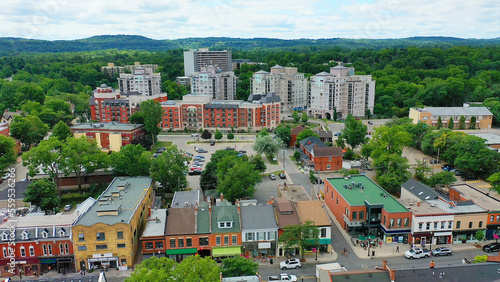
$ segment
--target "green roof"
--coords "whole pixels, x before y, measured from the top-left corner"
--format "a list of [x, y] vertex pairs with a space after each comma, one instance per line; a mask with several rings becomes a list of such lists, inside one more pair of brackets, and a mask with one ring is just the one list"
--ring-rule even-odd
[[[108, 225], [112, 225], [118, 223], [124, 223], [128, 224], [142, 200], [145, 196], [152, 185], [153, 179], [149, 177], [115, 177], [106, 190], [101, 194], [97, 200], [89, 210], [79, 218], [75, 225], [80, 225], [91, 226], [97, 223], [103, 223]], [[112, 212], [116, 210], [116, 215], [109, 214], [107, 215], [98, 215], [99, 212]], [[119, 194], [119, 197], [115, 197]]]
[[210, 233], [210, 223], [209, 210], [207, 202], [201, 202], [197, 210], [197, 233], [199, 234], [203, 234]]
[[[365, 175], [355, 175], [348, 178], [328, 178], [327, 180], [351, 206], [364, 206], [366, 201], [371, 205], [382, 204], [385, 210], [390, 213], [399, 212], [408, 212], [408, 210], [391, 195]], [[344, 184], [350, 185], [354, 182], [355, 183], [354, 188], [350, 189], [344, 188]], [[364, 189], [359, 187], [359, 182]]]
[[[237, 206], [233, 205], [225, 200], [217, 204], [217, 206], [212, 206], [212, 233], [220, 233], [239, 232], [241, 231], [240, 224], [240, 219]], [[219, 228], [218, 222], [232, 222], [232, 228]]]

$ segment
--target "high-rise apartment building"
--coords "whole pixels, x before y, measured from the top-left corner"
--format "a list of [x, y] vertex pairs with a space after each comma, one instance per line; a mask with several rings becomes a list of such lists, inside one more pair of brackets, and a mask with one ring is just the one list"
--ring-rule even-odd
[[204, 66], [201, 71], [192, 73], [190, 76], [191, 93], [194, 95], [207, 95], [211, 96], [215, 100], [234, 100], [236, 96], [236, 87], [238, 79], [232, 71], [228, 72], [216, 72], [216, 67], [211, 65], [206, 68]]
[[185, 76], [188, 76], [195, 72], [200, 72], [202, 69], [202, 67], [207, 67], [211, 65], [215, 66], [219, 70], [223, 72], [228, 72], [233, 70], [232, 62], [231, 51], [226, 50], [222, 51], [209, 51], [208, 48], [201, 48], [198, 50], [192, 50], [184, 51], [184, 64]]
[[144, 67], [138, 67], [134, 69], [132, 74], [121, 73], [118, 79], [120, 91], [124, 94], [140, 94], [144, 96], [150, 96], [159, 95], [161, 92], [161, 73], [151, 73], [147, 71]]
[[117, 66], [116, 67], [114, 63], [108, 63], [108, 65], [106, 66], [102, 66], [101, 69], [102, 72], [110, 76], [112, 76], [123, 73], [131, 73], [135, 70], [133, 69], [140, 67], [144, 68], [147, 73], [151, 74], [156, 72], [158, 68], [158, 64], [142, 64], [139, 62], [134, 62], [134, 65]]
[[295, 109], [304, 109], [307, 105], [308, 82], [303, 73], [298, 73], [296, 67], [284, 67], [277, 65], [271, 68], [270, 72], [262, 71], [255, 72], [252, 78], [251, 83], [252, 94], [265, 95], [270, 92], [273, 92], [281, 98], [282, 109], [285, 111], [292, 111]]
[[330, 73], [322, 72], [315, 75], [310, 78], [309, 106], [307, 110], [309, 116], [319, 118], [323, 118], [332, 119], [336, 110], [338, 119], [345, 119], [349, 113], [356, 117], [360, 117], [365, 116], [367, 110], [373, 113], [375, 94], [375, 82], [370, 75], [354, 75], [354, 68], [350, 68], [339, 65], [330, 69]]

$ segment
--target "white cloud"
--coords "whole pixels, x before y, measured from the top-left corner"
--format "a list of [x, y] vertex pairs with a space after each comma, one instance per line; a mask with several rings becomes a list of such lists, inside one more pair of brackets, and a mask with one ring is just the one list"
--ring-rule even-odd
[[499, 37], [500, 15], [500, 5], [498, 1], [484, 0], [457, 1], [453, 0], [386, 0], [362, 1], [316, 0], [312, 1], [294, 0], [257, 0], [253, 1], [233, 0], [208, 1], [202, 0], [139, 0], [135, 1], [111, 0], [104, 1], [100, 0], [74, 1], [66, 0], [4, 0], [0, 14], [0, 36], [11, 36], [44, 39], [74, 39], [105, 34], [130, 34], [141, 35], [157, 39], [167, 39], [215, 36], [240, 37], [305, 38], [326, 38], [333, 37], [356, 38], [393, 38], [413, 36], [446, 36], [488, 38]]

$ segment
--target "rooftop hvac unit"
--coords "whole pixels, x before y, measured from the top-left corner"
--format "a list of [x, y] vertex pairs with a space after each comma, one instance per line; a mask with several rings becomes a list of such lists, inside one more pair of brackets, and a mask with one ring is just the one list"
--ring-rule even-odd
[[346, 184], [344, 184], [344, 188], [347, 189], [348, 187], [348, 185]]
[[358, 182], [357, 185], [357, 187], [362, 187], [362, 183], [360, 182]]
[[363, 186], [359, 187], [363, 190], [366, 188]]

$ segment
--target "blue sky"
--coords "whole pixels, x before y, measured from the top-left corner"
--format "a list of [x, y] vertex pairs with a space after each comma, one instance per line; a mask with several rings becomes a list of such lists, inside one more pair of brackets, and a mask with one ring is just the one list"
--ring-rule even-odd
[[156, 39], [168, 39], [217, 36], [246, 38], [264, 37], [290, 39], [303, 38], [400, 38], [414, 36], [449, 36], [467, 38], [493, 38], [500, 37], [500, 1], [490, 0], [366, 0], [359, 1], [349, 0], [340, 1], [336, 0], [222, 0], [218, 1], [204, 0], [138, 0], [134, 1], [112, 0], [3, 0], [0, 12], [0, 36], [55, 40], [60, 39], [76, 39], [89, 37], [95, 35], [118, 34], [140, 35]]

